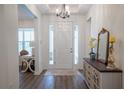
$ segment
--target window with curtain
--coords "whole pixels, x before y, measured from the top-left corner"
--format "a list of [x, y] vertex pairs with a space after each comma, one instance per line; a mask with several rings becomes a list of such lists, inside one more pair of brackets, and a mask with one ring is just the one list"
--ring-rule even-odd
[[34, 28], [19, 28], [18, 31], [18, 48], [19, 54], [21, 50], [24, 49], [28, 51], [31, 56], [32, 53], [32, 49], [30, 45], [32, 41], [33, 43], [34, 41]]

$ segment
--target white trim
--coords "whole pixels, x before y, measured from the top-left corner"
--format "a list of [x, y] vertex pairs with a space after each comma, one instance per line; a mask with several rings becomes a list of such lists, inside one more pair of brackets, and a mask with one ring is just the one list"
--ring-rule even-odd
[[42, 71], [43, 70], [37, 72], [36, 70], [34, 73], [34, 75], [40, 75]]

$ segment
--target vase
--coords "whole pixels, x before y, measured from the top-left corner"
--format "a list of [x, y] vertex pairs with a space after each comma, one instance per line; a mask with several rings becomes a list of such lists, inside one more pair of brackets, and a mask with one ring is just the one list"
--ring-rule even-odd
[[96, 59], [96, 55], [93, 51], [93, 48], [91, 48], [91, 52], [89, 53], [90, 57], [91, 60], [95, 60]]
[[96, 54], [94, 53], [90, 53], [90, 58], [91, 60], [95, 60], [96, 56]]

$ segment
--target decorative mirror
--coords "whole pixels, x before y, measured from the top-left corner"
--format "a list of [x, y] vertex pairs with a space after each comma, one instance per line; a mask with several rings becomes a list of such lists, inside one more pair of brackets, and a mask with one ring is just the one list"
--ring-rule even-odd
[[107, 65], [108, 61], [109, 49], [109, 33], [106, 29], [102, 28], [102, 29], [98, 35], [98, 39], [97, 50], [97, 60], [98, 60], [103, 63]]

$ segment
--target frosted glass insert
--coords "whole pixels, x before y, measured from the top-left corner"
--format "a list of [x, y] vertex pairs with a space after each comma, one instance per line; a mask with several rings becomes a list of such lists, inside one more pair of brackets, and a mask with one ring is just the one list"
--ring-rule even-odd
[[79, 60], [78, 55], [78, 40], [79, 36], [78, 38], [79, 30], [78, 25], [75, 25], [74, 34], [74, 64], [78, 64], [78, 58]]
[[54, 41], [53, 42], [54, 38], [53, 40], [54, 37], [54, 26], [53, 25], [49, 25], [49, 64], [52, 64], [50, 65], [54, 64], [54, 43], [53, 45]]

